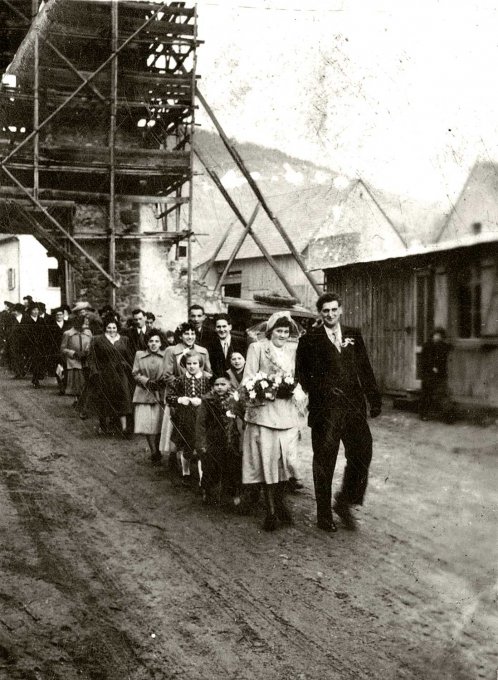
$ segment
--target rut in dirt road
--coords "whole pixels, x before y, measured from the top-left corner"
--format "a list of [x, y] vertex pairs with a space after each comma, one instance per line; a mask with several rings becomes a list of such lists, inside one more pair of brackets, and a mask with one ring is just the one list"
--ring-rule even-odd
[[[0, 677], [67, 680], [75, 678], [210, 680], [214, 679], [337, 680], [414, 678], [466, 680], [470, 677], [487, 678], [493, 663], [490, 581], [494, 571], [473, 552], [468, 567], [481, 585], [475, 620], [465, 620], [461, 600], [471, 592], [459, 554], [449, 541], [451, 517], [441, 510], [429, 480], [422, 488], [419, 477], [432, 454], [418, 423], [382, 418], [376, 430], [377, 447], [369, 496], [356, 535], [340, 530], [333, 538], [314, 529], [314, 503], [310, 488], [290, 498], [297, 525], [269, 536], [260, 532], [260, 518], [238, 516], [200, 505], [199, 497], [178, 487], [165, 469], [151, 470], [141, 443], [96, 437], [90, 422], [81, 423], [67, 403], [47, 389], [36, 392], [1, 379], [0, 415], [3, 419], [0, 492], [5, 510], [0, 526], [3, 545], [0, 636]], [[441, 450], [449, 486], [463, 473], [478, 474], [470, 456], [460, 452], [458, 463]], [[437, 519], [437, 538], [424, 515], [413, 522], [413, 508]], [[474, 513], [477, 500], [462, 490], [466, 513]], [[486, 487], [483, 503], [490, 507], [493, 492]], [[309, 467], [309, 444], [304, 440], [304, 464]], [[418, 436], [417, 458], [411, 458], [410, 447]], [[463, 449], [467, 431], [460, 430], [456, 438]], [[495, 461], [488, 456], [486, 478]], [[490, 435], [481, 431], [482, 446]], [[398, 428], [413, 428], [408, 436]]]

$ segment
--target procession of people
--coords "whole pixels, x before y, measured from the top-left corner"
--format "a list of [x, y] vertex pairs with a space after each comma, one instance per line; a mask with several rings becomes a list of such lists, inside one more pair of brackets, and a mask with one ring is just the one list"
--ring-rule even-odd
[[[239, 512], [251, 512], [261, 503], [266, 511], [262, 528], [267, 531], [294, 524], [285, 494], [300, 487], [299, 480], [303, 473], [299, 453], [300, 429], [305, 426], [307, 416], [312, 435], [314, 488], [317, 507], [317, 528], [327, 532], [337, 531], [334, 512], [349, 531], [357, 528], [352, 507], [363, 503], [372, 453], [372, 438], [367, 419], [367, 402], [371, 418], [381, 414], [381, 397], [359, 329], [341, 325], [342, 303], [337, 294], [325, 293], [317, 299], [317, 321], [307, 333], [297, 325], [287, 310], [278, 310], [267, 319], [252, 343], [232, 333], [231, 318], [222, 312], [209, 321], [201, 304], [191, 305], [188, 320], [168, 332], [155, 327], [155, 314], [136, 308], [126, 324], [110, 306], [98, 312], [85, 300], [46, 313], [44, 305], [27, 296], [24, 305], [5, 302], [5, 310], [0, 313], [0, 338], [4, 360], [16, 380], [29, 376], [34, 389], [40, 389], [47, 374], [56, 377], [59, 394], [71, 396], [81, 419], [96, 418], [96, 431], [103, 436], [145, 436], [152, 466], [165, 466], [188, 489], [198, 489], [204, 504], [224, 504]], [[344, 444], [346, 465], [341, 488], [332, 499], [333, 474], [341, 440]]]

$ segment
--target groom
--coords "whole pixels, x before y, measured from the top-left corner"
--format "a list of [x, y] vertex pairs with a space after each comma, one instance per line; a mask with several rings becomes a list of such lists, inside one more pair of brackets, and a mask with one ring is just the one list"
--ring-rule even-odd
[[372, 437], [367, 421], [365, 396], [369, 404], [371, 417], [377, 417], [381, 412], [381, 398], [361, 334], [359, 330], [341, 325], [342, 305], [340, 298], [334, 293], [323, 293], [316, 302], [322, 322], [300, 338], [296, 358], [296, 372], [303, 388], [309, 395], [309, 425], [312, 431], [313, 465], [313, 475], [317, 508], [317, 526], [324, 531], [336, 531], [331, 505], [331, 487], [340, 441], [344, 443], [346, 464], [341, 491], [335, 495], [334, 509], [348, 529], [353, 530], [357, 527], [350, 506], [362, 504], [368, 481], [368, 471], [372, 456]]

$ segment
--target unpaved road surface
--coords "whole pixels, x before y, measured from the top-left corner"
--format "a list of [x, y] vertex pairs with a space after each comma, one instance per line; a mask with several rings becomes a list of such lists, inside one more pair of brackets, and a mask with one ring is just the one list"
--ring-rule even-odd
[[260, 531], [261, 517], [235, 515], [223, 510], [203, 507], [194, 491], [184, 490], [165, 468], [150, 468], [143, 440], [126, 441], [96, 436], [93, 421], [81, 422], [71, 407], [71, 398], [58, 396], [53, 385], [35, 392], [26, 381], [13, 381], [0, 372], [0, 532], [2, 548], [0, 570], [0, 678], [36, 680], [226, 680], [396, 680], [416, 678], [427, 680], [494, 680], [498, 666], [496, 602], [497, 550], [497, 426], [423, 424], [413, 415], [392, 411], [371, 422], [376, 446], [366, 506], [358, 512], [360, 531], [326, 534], [314, 528], [314, 505], [311, 481], [309, 432], [303, 433], [302, 452], [306, 489], [290, 498], [297, 524], [269, 535]]

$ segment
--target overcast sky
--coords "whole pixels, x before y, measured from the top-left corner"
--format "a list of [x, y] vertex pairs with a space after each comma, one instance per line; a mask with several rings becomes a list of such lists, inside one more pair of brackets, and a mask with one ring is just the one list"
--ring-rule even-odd
[[423, 200], [447, 203], [460, 189], [475, 159], [498, 159], [498, 86], [495, 75], [498, 62], [498, 11], [486, 0], [449, 1], [421, 0], [406, 2], [399, 0], [263, 0], [199, 0], [199, 37], [206, 42], [198, 50], [198, 71], [202, 78], [199, 85], [229, 134], [239, 140], [263, 144], [329, 167], [350, 176], [361, 176], [382, 189]]

